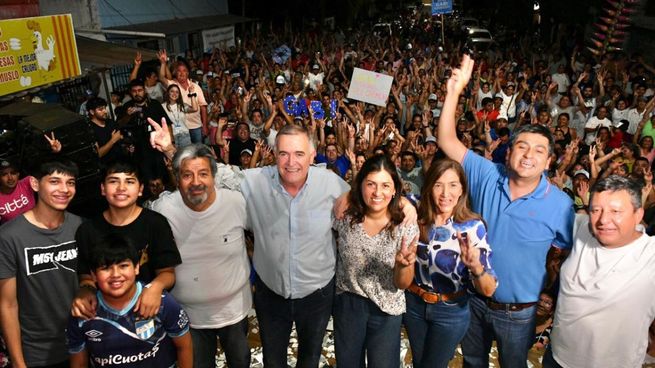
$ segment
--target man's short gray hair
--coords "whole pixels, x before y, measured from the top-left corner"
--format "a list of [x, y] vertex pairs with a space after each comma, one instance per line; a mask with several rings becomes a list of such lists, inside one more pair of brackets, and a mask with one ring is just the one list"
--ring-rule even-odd
[[611, 175], [606, 178], [599, 180], [590, 190], [590, 202], [591, 204], [594, 194], [606, 191], [615, 192], [623, 190], [627, 191], [631, 197], [631, 201], [635, 209], [635, 210], [642, 207], [642, 191], [643, 184], [636, 180], [616, 175]]
[[179, 181], [180, 177], [180, 169], [183, 161], [188, 159], [203, 158], [209, 159], [212, 177], [215, 177], [217, 170], [216, 160], [212, 151], [207, 145], [196, 143], [184, 147], [178, 150], [174, 156], [172, 162], [173, 169], [177, 180]]
[[311, 147], [315, 152], [316, 146], [314, 140], [307, 128], [299, 125], [291, 124], [287, 124], [282, 127], [276, 136], [276, 147], [278, 147], [278, 142], [280, 137], [286, 135], [305, 135], [308, 139]]

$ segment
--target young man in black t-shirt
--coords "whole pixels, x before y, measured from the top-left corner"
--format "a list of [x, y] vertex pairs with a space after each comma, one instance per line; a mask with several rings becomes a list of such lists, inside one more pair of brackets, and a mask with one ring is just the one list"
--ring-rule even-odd
[[78, 265], [78, 272], [81, 288], [73, 303], [72, 313], [75, 317], [92, 318], [95, 314], [96, 304], [95, 287], [88, 264], [89, 254], [93, 251], [94, 241], [104, 234], [117, 233], [131, 240], [139, 253], [139, 261], [140, 273], [138, 279], [146, 286], [137, 303], [138, 313], [146, 319], [156, 315], [160, 305], [162, 292], [172, 287], [175, 282], [174, 267], [182, 262], [173, 238], [171, 229], [166, 219], [162, 215], [137, 205], [137, 201], [143, 191], [143, 185], [139, 177], [137, 168], [132, 164], [119, 161], [108, 166], [101, 185], [101, 191], [110, 206], [99, 216], [82, 224], [76, 234], [79, 254]]
[[92, 97], [87, 101], [86, 106], [88, 113], [88, 118], [96, 140], [96, 147], [100, 160], [104, 163], [111, 162], [117, 159], [122, 155], [120, 142], [123, 138], [117, 123], [108, 117], [107, 102], [103, 98], [97, 97]]
[[164, 118], [169, 126], [171, 122], [166, 112], [162, 106], [158, 101], [148, 98], [145, 91], [144, 82], [138, 79], [136, 79], [130, 82], [130, 93], [132, 100], [124, 104], [121, 113], [118, 117], [117, 123], [122, 127], [126, 135], [124, 139], [135, 148], [132, 155], [137, 163], [141, 174], [145, 180], [151, 179], [157, 177], [165, 177], [167, 173], [164, 163], [164, 158], [162, 154], [150, 146], [150, 136], [151, 128], [147, 121], [149, 117], [159, 124]]

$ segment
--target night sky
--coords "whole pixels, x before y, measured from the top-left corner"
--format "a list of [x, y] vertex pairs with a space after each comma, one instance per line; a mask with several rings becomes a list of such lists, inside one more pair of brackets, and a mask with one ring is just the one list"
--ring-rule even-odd
[[[242, 6], [245, 1], [246, 16], [257, 18], [263, 21], [278, 20], [290, 17], [297, 22], [313, 18], [318, 19], [335, 16], [338, 23], [348, 23], [353, 24], [355, 20], [364, 18], [371, 4], [380, 9], [398, 9], [417, 2], [390, 0], [317, 0], [308, 2], [303, 0], [274, 1], [266, 0], [229, 0], [229, 9], [231, 14], [242, 14]], [[462, 8], [466, 12], [470, 12], [482, 19], [493, 18], [509, 26], [520, 28], [530, 24], [532, 16], [533, 0], [461, 0]], [[601, 1], [585, 0], [540, 0], [542, 19], [546, 20], [552, 17], [559, 22], [573, 24], [579, 24], [589, 20], [589, 9], [600, 5]], [[395, 11], [385, 11], [384, 13], [398, 13]]]

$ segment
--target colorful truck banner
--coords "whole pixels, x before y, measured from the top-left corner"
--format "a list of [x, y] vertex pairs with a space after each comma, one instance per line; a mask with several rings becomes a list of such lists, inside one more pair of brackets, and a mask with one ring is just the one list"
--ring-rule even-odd
[[74, 77], [79, 76], [81, 72], [71, 14], [0, 20], [0, 96], [6, 95]]

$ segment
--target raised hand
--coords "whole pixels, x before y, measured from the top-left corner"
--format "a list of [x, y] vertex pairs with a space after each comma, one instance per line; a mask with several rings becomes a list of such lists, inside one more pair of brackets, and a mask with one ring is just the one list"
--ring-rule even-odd
[[[423, 145], [417, 144], [415, 146], [415, 152], [419, 157], [421, 160], [425, 161], [427, 158], [427, 153]], [[414, 141], [410, 144], [414, 145]]]
[[470, 270], [476, 274], [480, 274], [484, 268], [479, 259], [480, 257], [480, 249], [470, 244], [470, 240], [466, 232], [463, 233], [457, 232], [457, 237], [460, 247], [460, 259], [463, 264]]
[[492, 141], [489, 145], [489, 151], [491, 152], [495, 151], [500, 144], [501, 143], [501, 139], [499, 138], [497, 139]]
[[50, 146], [53, 153], [57, 153], [61, 151], [62, 147], [62, 145], [59, 140], [58, 141], [55, 137], [54, 132], [51, 132], [51, 135], [49, 136], [46, 134], [44, 134], [45, 139], [47, 140]]
[[597, 150], [603, 150], [605, 146], [604, 142], [599, 137], [595, 139], [596, 146]]
[[136, 54], [134, 61], [134, 64], [138, 66], [139, 65], [141, 65], [142, 61], [142, 57], [141, 53], [137, 51]]
[[150, 141], [152, 148], [157, 150], [161, 152], [170, 152], [176, 150], [172, 143], [170, 132], [165, 118], [162, 118], [161, 125], [157, 124], [153, 119], [149, 118], [147, 120], [150, 125], [155, 130], [150, 133]]
[[168, 59], [167, 53], [165, 49], [163, 49], [158, 52], [157, 53], [158, 58], [160, 62], [160, 63], [164, 64], [167, 63]]
[[255, 151], [261, 152], [263, 150], [264, 142], [262, 139], [258, 139], [255, 144]]
[[265, 164], [269, 162], [269, 159], [273, 158], [272, 149], [271, 147], [267, 145], [263, 145], [262, 150], [262, 160]]
[[354, 138], [356, 134], [356, 129], [354, 125], [352, 124], [346, 124], [348, 131], [348, 137], [350, 138]]
[[459, 68], [453, 68], [451, 77], [447, 80], [447, 90], [449, 94], [459, 95], [464, 89], [467, 85], [470, 79], [473, 69], [474, 65], [474, 61], [467, 53], [463, 57]]
[[427, 109], [426, 108], [423, 112], [422, 117], [422, 124], [424, 125], [428, 124], [429, 126], [430, 120], [430, 111]]
[[225, 127], [226, 126], [228, 121], [227, 117], [223, 116], [224, 117], [219, 117], [218, 122], [218, 127], [223, 131]]
[[583, 202], [587, 197], [587, 195], [589, 191], [589, 184], [587, 181], [581, 180], [578, 184], [575, 189], [578, 196], [583, 199]]
[[555, 173], [551, 179], [551, 182], [560, 188], [563, 188], [564, 184], [564, 177], [565, 175], [563, 171], [556, 170]]
[[593, 163], [595, 161], [596, 153], [597, 155], [597, 150], [596, 145], [592, 145], [591, 147], [590, 145], [589, 153], [588, 153], [590, 161], [591, 162]]
[[418, 235], [417, 235], [408, 243], [406, 237], [403, 237], [400, 248], [396, 254], [395, 258], [395, 262], [402, 267], [413, 267], [416, 259], [416, 254]]
[[352, 166], [353, 165], [354, 165], [356, 159], [356, 155], [355, 154], [352, 150], [348, 149], [346, 149], [345, 154]]

